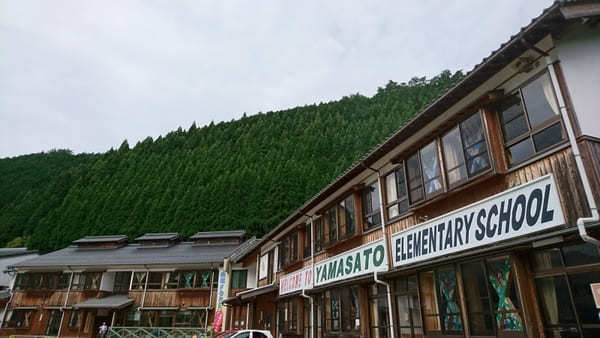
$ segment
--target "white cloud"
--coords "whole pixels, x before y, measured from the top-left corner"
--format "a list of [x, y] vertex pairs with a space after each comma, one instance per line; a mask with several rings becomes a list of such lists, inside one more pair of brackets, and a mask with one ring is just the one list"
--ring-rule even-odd
[[258, 2], [238, 1], [101, 1], [0, 1], [0, 151], [0, 158], [56, 148], [70, 148], [77, 152], [102, 152], [126, 139], [132, 144], [148, 136], [156, 137], [180, 126], [187, 127], [195, 120], [199, 125], [240, 117], [244, 111], [250, 114], [336, 99], [355, 92], [371, 95], [389, 80], [406, 81], [413, 76], [432, 76], [444, 69], [470, 69], [550, 4], [551, 0], [483, 2], [474, 0], [457, 2], [440, 1], [390, 2], [341, 1], [266, 1]]

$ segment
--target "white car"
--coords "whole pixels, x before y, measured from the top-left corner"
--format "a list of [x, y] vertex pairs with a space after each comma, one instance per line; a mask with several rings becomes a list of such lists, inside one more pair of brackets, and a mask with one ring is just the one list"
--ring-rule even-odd
[[272, 333], [271, 335], [270, 331], [264, 330], [241, 330], [227, 337], [230, 338], [273, 338]]

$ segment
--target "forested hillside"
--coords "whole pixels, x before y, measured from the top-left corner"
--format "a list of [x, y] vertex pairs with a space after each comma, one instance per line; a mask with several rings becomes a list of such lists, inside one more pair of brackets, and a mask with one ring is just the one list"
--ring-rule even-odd
[[462, 77], [462, 73], [446, 71], [431, 79], [413, 78], [410, 82], [399, 84], [390, 82], [371, 98], [356, 94], [337, 101], [244, 117], [239, 120], [199, 127], [194, 124], [186, 130], [179, 129], [156, 139], [148, 138], [132, 147], [125, 141], [118, 149], [101, 154], [72, 155], [68, 150], [0, 159], [0, 244], [17, 244], [23, 239], [30, 248], [47, 251], [66, 246], [74, 239], [91, 234], [123, 234], [134, 236], [147, 232], [177, 231], [186, 236], [198, 231], [242, 229], [259, 236], [272, 228], [338, 175]]

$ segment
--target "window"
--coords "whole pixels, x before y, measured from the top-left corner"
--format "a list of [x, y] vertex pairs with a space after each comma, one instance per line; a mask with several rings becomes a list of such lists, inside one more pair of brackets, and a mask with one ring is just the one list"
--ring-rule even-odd
[[294, 231], [289, 234], [284, 236], [281, 240], [279, 247], [279, 265], [280, 269], [284, 268], [298, 261], [298, 231]]
[[410, 156], [406, 161], [406, 176], [408, 181], [409, 195], [411, 203], [415, 203], [424, 199], [423, 183], [422, 181], [421, 166], [418, 152]]
[[426, 198], [429, 198], [442, 191], [443, 186], [442, 185], [440, 165], [437, 146], [437, 141], [433, 141], [420, 150], [420, 154], [424, 188]]
[[388, 220], [391, 220], [399, 216], [408, 212], [409, 202], [406, 183], [404, 162], [402, 162], [390, 173], [385, 177], [386, 187], [386, 196], [387, 200], [386, 209]]
[[315, 229], [315, 252], [319, 252], [323, 250], [324, 235], [323, 222], [323, 217], [318, 217], [320, 218], [316, 218], [313, 222]]
[[147, 272], [134, 272], [132, 284], [131, 290], [144, 290], [147, 276]]
[[600, 336], [600, 319], [594, 302], [590, 284], [600, 282], [600, 254], [595, 246], [585, 243], [538, 251], [533, 254], [532, 265], [535, 270], [534, 275], [540, 310], [542, 314], [543, 325], [547, 336], [553, 337], [557, 336], [582, 337], [595, 337]]
[[410, 338], [423, 337], [423, 324], [421, 318], [421, 310], [419, 300], [417, 278], [416, 274], [411, 276], [401, 277], [395, 280], [395, 297], [397, 309], [397, 317], [400, 335], [402, 337]]
[[311, 303], [308, 299], [304, 299], [302, 300], [303, 308], [303, 327], [302, 329], [304, 338], [311, 338], [311, 329], [312, 331], [310, 315], [311, 314], [310, 303]]
[[354, 204], [354, 199], [352, 194], [343, 200], [339, 202], [337, 206], [338, 224], [339, 229], [338, 233], [340, 239], [350, 237], [355, 234], [355, 227]]
[[84, 289], [85, 283], [85, 275], [82, 273], [74, 273], [72, 278], [71, 289], [73, 291], [80, 291]]
[[72, 310], [70, 314], [69, 324], [69, 328], [77, 328], [81, 327], [82, 319], [82, 312], [78, 310]]
[[15, 290], [24, 290], [28, 289], [29, 274], [25, 273], [19, 273], [16, 278], [14, 286]]
[[513, 95], [501, 101], [496, 107], [499, 113], [505, 143], [507, 162], [511, 165], [518, 164], [564, 140], [563, 128], [553, 87], [548, 73], [544, 72], [532, 82], [521, 88]]
[[521, 332], [524, 336], [524, 323], [520, 308], [520, 302], [514, 280], [514, 272], [510, 258], [501, 258], [492, 260], [474, 262], [462, 265], [463, 283], [469, 318], [469, 323], [472, 334], [477, 335], [496, 336], [496, 332], [501, 333], [510, 333], [514, 334]]
[[84, 290], [98, 290], [100, 286], [100, 283], [101, 273], [97, 272], [88, 272], [84, 274]]
[[162, 284], [163, 272], [149, 272], [147, 287], [148, 290], [160, 290], [162, 286]]
[[448, 186], [451, 188], [456, 186], [470, 178], [490, 168], [489, 156], [480, 113], [478, 112], [469, 117], [447, 133], [442, 137], [442, 141], [446, 175]]
[[325, 223], [327, 231], [327, 244], [330, 244], [336, 242], [338, 238], [338, 233], [337, 210], [335, 206], [329, 209], [325, 212], [323, 216]]
[[58, 282], [57, 287], [58, 290], [66, 290], [68, 289], [71, 278], [71, 274], [69, 273], [61, 273], [58, 278]]
[[307, 224], [304, 229], [303, 236], [304, 236], [303, 245], [303, 258], [306, 258], [311, 256], [311, 244], [312, 240], [311, 235], [311, 225]]
[[452, 266], [447, 268], [431, 271], [421, 272], [419, 276], [421, 300], [421, 304], [425, 329], [427, 333], [436, 334], [463, 334], [463, 327], [460, 309], [458, 293], [456, 273]]
[[248, 288], [247, 287], [247, 270], [233, 270], [232, 273], [231, 288], [236, 289]]
[[326, 332], [354, 332], [356, 333], [360, 331], [360, 316], [359, 293], [358, 286], [351, 286], [349, 287], [341, 288], [328, 291], [325, 292], [324, 301], [324, 324]]
[[211, 281], [212, 281], [214, 277], [214, 273], [212, 271], [208, 270], [204, 270], [202, 271], [198, 271], [196, 275], [196, 288], [209, 289], [211, 286]]
[[11, 311], [10, 311], [4, 324], [4, 328], [29, 328], [32, 319], [33, 311], [29, 310], [16, 309]]
[[293, 333], [297, 333], [298, 315], [298, 298], [292, 298], [284, 300], [278, 302], [278, 324], [280, 332]]
[[184, 289], [190, 289], [194, 288], [196, 276], [196, 272], [194, 271], [182, 271], [180, 276], [179, 283], [179, 288]]
[[121, 271], [115, 273], [115, 280], [114, 289], [113, 289], [115, 293], [127, 293], [129, 289], [130, 285], [131, 278], [132, 272], [121, 272]]
[[45, 273], [47, 274], [42, 274], [41, 289], [48, 290], [55, 290], [57, 287], [58, 278], [59, 274], [49, 273]]
[[165, 272], [163, 275], [163, 279], [164, 286], [163, 284], [163, 289], [177, 289], [179, 282], [179, 272]]
[[369, 320], [370, 318], [369, 326], [371, 334], [370, 337], [377, 338], [388, 337], [388, 319], [389, 317], [387, 299], [387, 292], [386, 287], [380, 284], [371, 284], [368, 295], [369, 301]]
[[47, 326], [46, 331], [46, 335], [49, 336], [54, 336], [58, 335], [59, 327], [60, 329], [60, 324], [62, 317], [61, 311], [59, 310], [52, 310], [50, 314], [50, 317]]
[[363, 207], [363, 217], [364, 225], [365, 229], [370, 229], [381, 225], [380, 205], [379, 192], [379, 186], [378, 181], [376, 181], [366, 187], [363, 191], [362, 199]]

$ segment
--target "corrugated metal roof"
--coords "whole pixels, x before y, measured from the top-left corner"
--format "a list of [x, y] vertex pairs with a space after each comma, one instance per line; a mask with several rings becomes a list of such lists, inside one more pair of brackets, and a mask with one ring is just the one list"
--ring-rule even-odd
[[290, 225], [301, 217], [312, 208], [317, 205], [354, 178], [375, 162], [411, 136], [415, 130], [419, 130], [432, 121], [438, 116], [458, 102], [511, 62], [529, 48], [523, 39], [532, 44], [536, 43], [559, 26], [565, 20], [558, 8], [574, 1], [556, 1], [517, 33], [474, 67], [464, 78], [398, 129], [383, 141], [363, 156], [354, 164], [343, 172], [337, 178], [315, 195], [263, 237], [262, 241], [265, 241], [281, 229]]
[[228, 238], [235, 237], [240, 238], [245, 236], [246, 232], [243, 230], [236, 230], [232, 231], [219, 231], [203, 232], [199, 232], [190, 237], [191, 240], [201, 239], [216, 238]]
[[222, 263], [224, 258], [229, 256], [240, 245], [236, 244], [229, 245], [201, 246], [196, 245], [192, 242], [181, 242], [168, 247], [156, 247], [139, 250], [140, 244], [131, 244], [114, 248], [81, 248], [72, 246], [15, 264], [10, 267], [17, 268], [65, 267], [94, 266], [104, 267], [108, 266], [131, 265], [199, 264], [206, 263]]
[[166, 240], [176, 240], [180, 238], [180, 235], [177, 233], [147, 233], [139, 237], [135, 238], [135, 241], [147, 241]]
[[115, 242], [120, 243], [128, 241], [128, 237], [124, 235], [102, 235], [100, 236], [86, 236], [80, 239], [73, 241], [73, 244], [82, 244], [103, 243], [110, 243]]

